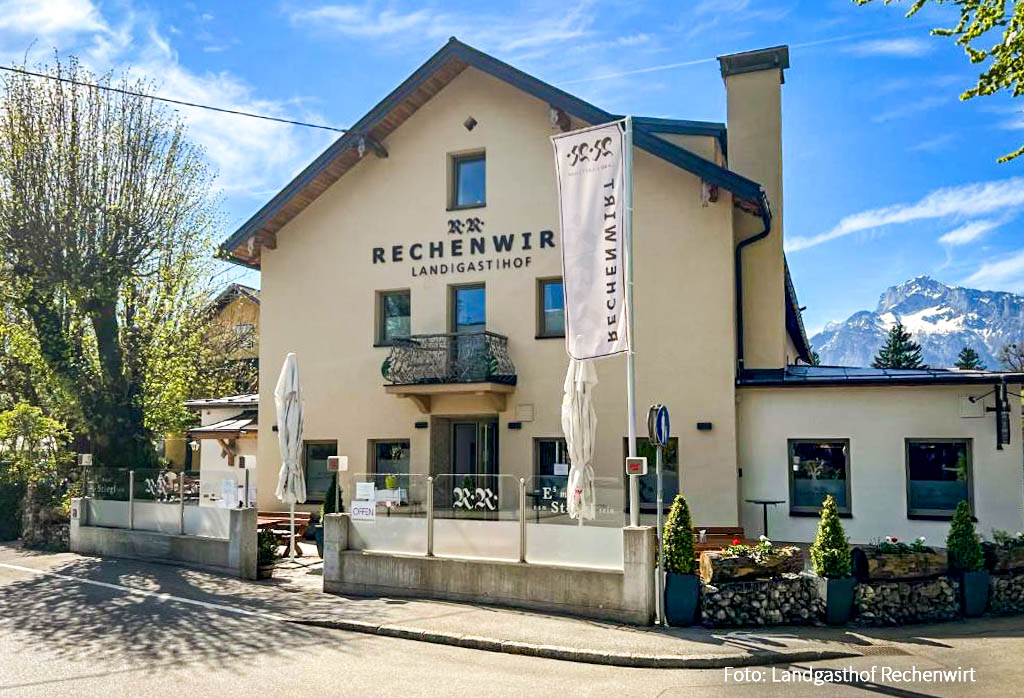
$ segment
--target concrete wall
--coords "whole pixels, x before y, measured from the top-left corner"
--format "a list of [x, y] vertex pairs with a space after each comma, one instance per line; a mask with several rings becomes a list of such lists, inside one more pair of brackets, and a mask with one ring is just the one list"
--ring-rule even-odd
[[257, 562], [256, 509], [237, 509], [230, 512], [230, 538], [226, 540], [115, 528], [109, 528], [89, 525], [87, 510], [82, 499], [72, 499], [70, 526], [70, 550], [80, 554], [148, 560], [214, 570], [247, 579], [255, 579]]
[[[842, 521], [851, 542], [863, 543], [892, 534], [907, 541], [923, 535], [931, 545], [943, 545], [950, 523], [907, 518], [905, 438], [959, 438], [972, 440], [973, 497], [978, 531], [988, 536], [992, 528], [1014, 531], [1024, 529], [1024, 481], [1020, 442], [1020, 403], [1016, 401], [1010, 413], [1014, 443], [999, 451], [995, 446], [995, 419], [991, 413], [975, 417], [961, 417], [961, 398], [988, 393], [988, 387], [888, 387], [880, 388], [743, 388], [739, 390], [741, 501], [750, 498], [786, 501], [770, 511], [769, 529], [772, 539], [791, 541], [813, 541], [818, 519], [789, 515], [788, 439], [798, 438], [850, 439], [849, 470], [852, 517]], [[762, 533], [762, 506], [741, 503], [742, 522], [748, 537]]]
[[[474, 69], [467, 69], [386, 139], [387, 160], [369, 155], [277, 233], [277, 249], [263, 249], [260, 362], [259, 507], [277, 508], [273, 495], [279, 463], [272, 392], [286, 352], [297, 352], [303, 385], [306, 439], [336, 439], [353, 472], [366, 473], [369, 439], [408, 439], [411, 444], [411, 473], [429, 473], [431, 429], [415, 429], [414, 422], [428, 419], [407, 399], [385, 395], [380, 369], [390, 350], [374, 346], [375, 291], [410, 288], [413, 333], [440, 333], [448, 330], [448, 285], [483, 281], [487, 287], [487, 328], [507, 336], [519, 383], [499, 416], [499, 472], [520, 477], [533, 475], [533, 439], [562, 436], [559, 412], [567, 359], [562, 339], [536, 339], [536, 280], [561, 275], [560, 247], [539, 249], [539, 230], [553, 230], [558, 243], [558, 217], [548, 105]], [[736, 525], [738, 519], [735, 427], [732, 199], [727, 195], [704, 207], [699, 178], [645, 152], [636, 151], [636, 344], [639, 357], [637, 404], [668, 403], [680, 442], [682, 487], [688, 494], [696, 523], [704, 525]], [[413, 277], [408, 252], [411, 243], [449, 242], [448, 219], [482, 217], [485, 236], [533, 232], [533, 246], [527, 268]], [[621, 477], [625, 420], [625, 361], [620, 358], [599, 362], [596, 404], [599, 425], [595, 471], [599, 477]], [[486, 149], [487, 206], [466, 211], [446, 211], [448, 154]], [[495, 415], [495, 408], [478, 396], [434, 398], [434, 415]], [[532, 405], [535, 417], [515, 432], [506, 428], [520, 405]], [[388, 249], [388, 263], [372, 263], [373, 247]], [[405, 245], [404, 261], [390, 262], [391, 245]], [[712, 432], [697, 432], [696, 422], [714, 422]], [[471, 114], [479, 124], [470, 132], [462, 124]], [[481, 259], [507, 259], [510, 254], [490, 252]]]
[[656, 544], [652, 528], [623, 529], [624, 570], [617, 571], [509, 562], [431, 557], [349, 550], [349, 517], [345, 513], [325, 516], [324, 592], [373, 596], [422, 597], [512, 606], [645, 625], [652, 624], [655, 615], [654, 559]]

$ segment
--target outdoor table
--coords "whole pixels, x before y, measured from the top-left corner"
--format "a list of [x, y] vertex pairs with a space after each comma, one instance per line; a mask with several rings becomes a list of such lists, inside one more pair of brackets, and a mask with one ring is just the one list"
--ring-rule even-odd
[[[290, 520], [288, 517], [268, 516], [257, 516], [257, 530], [272, 530], [280, 528], [286, 528], [290, 527]], [[297, 556], [301, 556], [301, 550], [298, 545], [298, 538], [296, 535], [295, 546]]]
[[769, 537], [768, 530], [768, 522], [767, 507], [785, 503], [785, 500], [772, 500], [748, 499], [745, 502], [762, 505], [763, 509], [763, 518], [764, 534], [767, 539]]

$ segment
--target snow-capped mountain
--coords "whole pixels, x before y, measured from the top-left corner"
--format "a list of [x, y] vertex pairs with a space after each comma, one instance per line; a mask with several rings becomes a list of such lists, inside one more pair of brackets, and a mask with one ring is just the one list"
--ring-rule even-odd
[[881, 296], [875, 311], [859, 311], [842, 323], [832, 322], [809, 340], [823, 365], [869, 366], [892, 326], [899, 320], [922, 347], [922, 359], [931, 368], [953, 367], [961, 349], [967, 345], [976, 350], [987, 368], [999, 370], [998, 351], [1005, 343], [1024, 341], [1024, 296], [1003, 292], [994, 292], [948, 286], [927, 276], [921, 276], [888, 289]]

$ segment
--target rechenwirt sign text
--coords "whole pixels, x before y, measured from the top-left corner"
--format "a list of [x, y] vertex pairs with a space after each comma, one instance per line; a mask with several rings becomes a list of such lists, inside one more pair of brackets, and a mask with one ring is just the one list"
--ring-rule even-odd
[[412, 277], [524, 268], [529, 267], [531, 262], [531, 251], [555, 247], [554, 232], [550, 230], [495, 234], [484, 234], [484, 221], [478, 218], [469, 218], [464, 220], [449, 220], [448, 234], [459, 236], [429, 242], [393, 245], [389, 247], [374, 247], [372, 251], [372, 264], [409, 263]]

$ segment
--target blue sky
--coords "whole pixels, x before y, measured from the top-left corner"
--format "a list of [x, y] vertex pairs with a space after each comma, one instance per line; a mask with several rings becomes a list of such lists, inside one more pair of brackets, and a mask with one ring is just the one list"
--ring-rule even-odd
[[[5, 63], [45, 60], [55, 50], [75, 54], [96, 70], [128, 70], [153, 78], [161, 95], [343, 127], [362, 115], [453, 35], [610, 111], [649, 116], [725, 121], [725, 99], [715, 55], [784, 43], [791, 46], [791, 65], [784, 88], [785, 232], [790, 264], [810, 332], [874, 304], [885, 287], [923, 273], [949, 283], [1024, 293], [1024, 161], [999, 165], [995, 159], [1024, 140], [1024, 106], [1003, 96], [960, 103], [957, 96], [979, 72], [949, 40], [927, 35], [930, 27], [951, 22], [941, 7], [905, 21], [905, 5], [856, 7], [851, 0], [696, 0], [692, 2], [550, 3], [321, 1], [160, 3], [143, 0], [0, 0], [0, 58]], [[332, 140], [328, 133], [183, 108], [191, 133], [218, 169], [225, 214], [224, 233], [229, 234]], [[231, 266], [223, 279], [259, 280]]]

